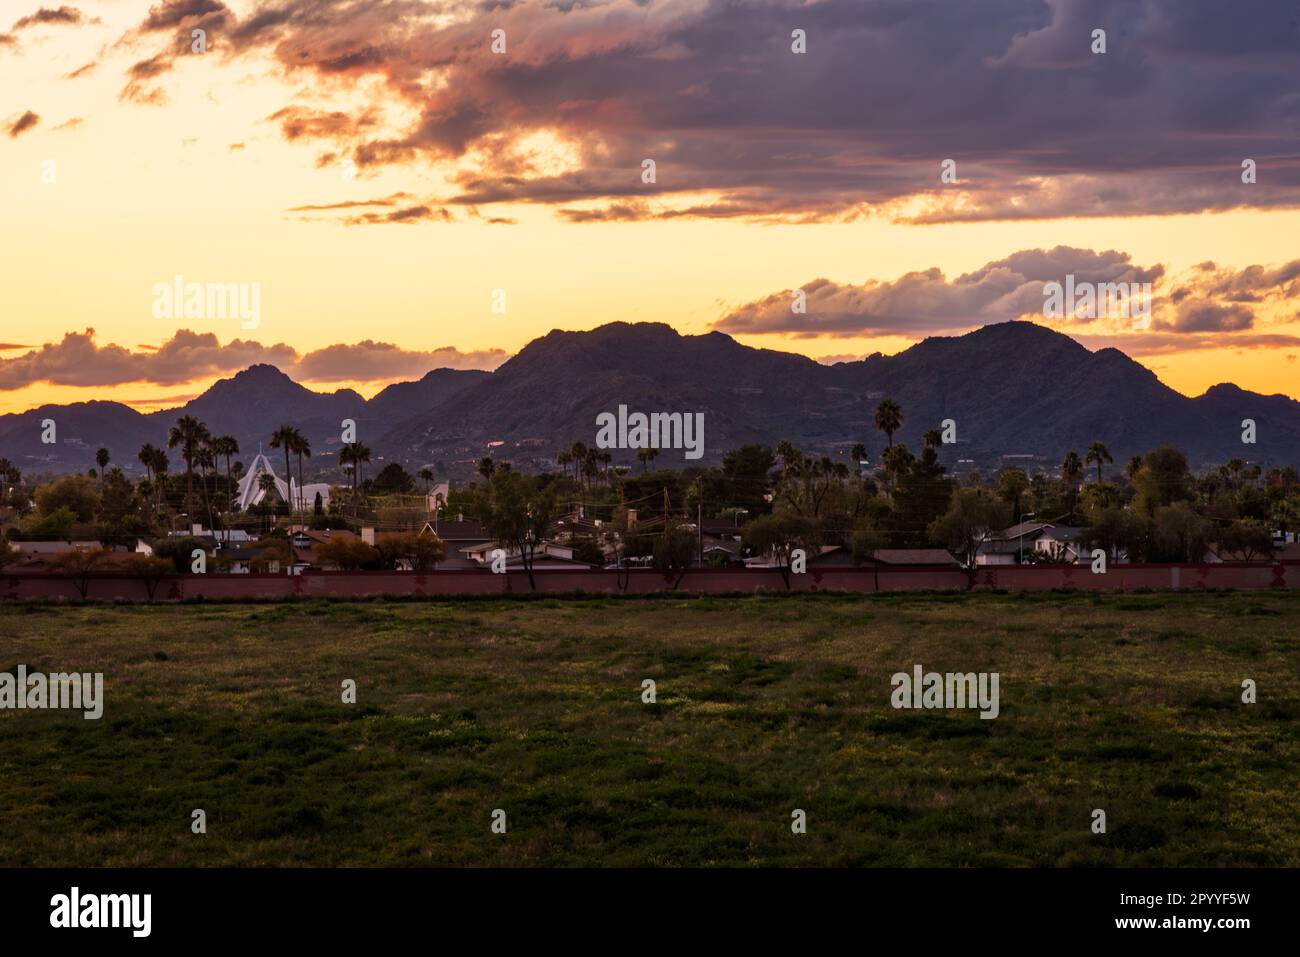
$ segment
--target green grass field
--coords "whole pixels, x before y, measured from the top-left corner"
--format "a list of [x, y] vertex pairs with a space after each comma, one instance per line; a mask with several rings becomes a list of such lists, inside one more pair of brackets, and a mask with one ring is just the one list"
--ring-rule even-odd
[[[0, 607], [0, 669], [105, 672], [105, 713], [99, 722], [68, 711], [0, 711], [0, 866], [204, 865], [863, 865], [867, 866], [1300, 865], [1300, 596], [1289, 593], [970, 595], [138, 606]], [[975, 712], [894, 711], [889, 677], [920, 662], [927, 670], [1000, 672], [1001, 717], [981, 721]], [[1241, 681], [1257, 681], [1259, 703], [1241, 704]], [[1092, 809], [1106, 810], [1107, 834], [1090, 833]], [[357, 681], [358, 704], [341, 703], [341, 681]], [[795, 807], [807, 811], [807, 834], [790, 832]], [[189, 830], [194, 807], [207, 813], [206, 835]], [[644, 678], [656, 680], [658, 703], [641, 703]], [[507, 834], [490, 831], [495, 808], [507, 811]]]

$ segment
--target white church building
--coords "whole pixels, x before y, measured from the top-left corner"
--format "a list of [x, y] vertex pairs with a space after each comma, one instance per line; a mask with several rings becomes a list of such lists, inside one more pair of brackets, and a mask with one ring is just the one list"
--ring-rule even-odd
[[274, 487], [281, 500], [306, 510], [314, 507], [316, 494], [320, 495], [323, 507], [328, 508], [330, 501], [330, 485], [326, 483], [308, 483], [303, 485], [300, 498], [297, 482], [290, 476], [287, 482], [276, 475], [267, 456], [260, 451], [238, 484], [236, 504], [240, 511], [246, 511], [262, 502], [268, 490], [262, 488], [261, 475], [270, 475], [274, 483]]

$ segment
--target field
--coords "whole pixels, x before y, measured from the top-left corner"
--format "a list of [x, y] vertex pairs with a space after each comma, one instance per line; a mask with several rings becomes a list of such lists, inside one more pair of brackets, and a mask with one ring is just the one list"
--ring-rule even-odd
[[[97, 722], [70, 711], [0, 711], [0, 866], [201, 865], [402, 865], [1192, 866], [1300, 864], [1300, 597], [1293, 592], [1217, 593], [835, 596], [705, 599], [19, 606], [0, 607], [0, 668], [105, 673], [105, 712]], [[1000, 673], [1001, 716], [982, 721], [974, 711], [904, 711], [890, 707], [890, 675], [919, 663], [927, 670]], [[190, 833], [194, 808], [206, 811], [207, 834]], [[807, 834], [791, 833], [791, 811], [806, 811]], [[1241, 703], [1243, 679], [1258, 685], [1258, 704]], [[1091, 833], [1093, 808], [1106, 811], [1106, 834]], [[357, 704], [340, 700], [344, 679], [357, 681]], [[642, 703], [642, 680], [657, 684], [657, 703]], [[490, 830], [497, 808], [506, 811], [506, 834]]]

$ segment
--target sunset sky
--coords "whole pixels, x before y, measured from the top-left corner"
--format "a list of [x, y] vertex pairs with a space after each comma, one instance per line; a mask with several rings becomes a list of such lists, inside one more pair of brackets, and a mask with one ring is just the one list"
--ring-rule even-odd
[[[49, 4], [0, 2], [0, 199], [6, 237], [0, 263], [0, 414], [48, 403], [112, 398], [144, 410], [176, 404], [255, 361], [269, 361], [312, 388], [375, 390], [440, 366], [490, 368], [550, 329], [582, 330], [615, 320], [667, 322], [683, 333], [727, 332], [746, 344], [833, 359], [896, 352], [929, 335], [956, 335], [986, 323], [1026, 317], [1073, 335], [1090, 348], [1115, 345], [1191, 396], [1220, 381], [1300, 398], [1300, 12], [1295, 2], [1180, 0], [752, 0], [551, 0], [547, 2], [111, 0]], [[1070, 274], [1080, 281], [1151, 281], [1155, 313], [1145, 330], [1123, 317], [1044, 319], [1042, 285]], [[155, 317], [155, 287], [184, 282], [260, 284], [262, 313], [255, 329], [232, 317]], [[794, 288], [806, 290], [807, 314], [790, 311]], [[956, 161], [956, 183], [940, 182], [943, 160]], [[1243, 159], [1255, 160], [1257, 183], [1243, 183]], [[806, 53], [792, 51], [792, 30], [806, 31]], [[1106, 53], [1091, 52], [1097, 28], [1106, 30]], [[643, 160], [655, 160], [655, 183], [643, 183]], [[193, 30], [205, 31], [206, 51], [194, 52]], [[505, 52], [492, 51], [494, 30], [504, 30]]]

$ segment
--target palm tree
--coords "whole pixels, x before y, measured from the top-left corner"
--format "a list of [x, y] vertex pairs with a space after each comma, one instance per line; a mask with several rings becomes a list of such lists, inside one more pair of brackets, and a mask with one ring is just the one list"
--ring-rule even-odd
[[99, 471], [99, 481], [102, 487], [103, 475], [111, 459], [111, 454], [107, 448], [101, 446], [96, 453], [96, 461]]
[[419, 476], [426, 486], [426, 495], [431, 489], [434, 477], [432, 470], [426, 467], [421, 469], [419, 473]]
[[1070, 511], [1072, 515], [1074, 510], [1078, 484], [1082, 477], [1084, 470], [1084, 465], [1076, 451], [1072, 450], [1066, 454], [1061, 466], [1062, 479], [1068, 485], [1070, 496]]
[[855, 464], [856, 474], [860, 477], [862, 473], [862, 463], [865, 459], [867, 454], [866, 448], [864, 444], [860, 442], [853, 445], [850, 454]]
[[360, 473], [361, 464], [371, 461], [371, 450], [359, 442], [353, 442], [345, 445], [340, 452], [339, 459], [342, 466], [346, 467], [351, 466], [350, 471], [354, 496], [359, 487], [361, 478]]
[[1125, 466], [1125, 474], [1132, 481], [1143, 465], [1143, 458], [1139, 455], [1134, 455]]
[[146, 443], [140, 449], [138, 455], [138, 459], [144, 466], [146, 470], [146, 480], [150, 487], [151, 491], [155, 489], [155, 483], [153, 473], [153, 463], [157, 449], [150, 443]]
[[306, 507], [303, 480], [303, 456], [311, 457], [311, 449], [309, 441], [306, 437], [299, 434], [293, 449], [298, 457], [298, 485], [299, 511], [305, 511]]
[[782, 439], [777, 442], [776, 451], [777, 457], [781, 460], [783, 469], [787, 471], [792, 471], [795, 467], [800, 457], [800, 453], [790, 440], [786, 439]]
[[923, 438], [925, 447], [937, 449], [943, 444], [942, 433], [939, 429], [932, 428], [926, 431]]
[[874, 414], [874, 422], [877, 428], [886, 434], [889, 447], [892, 447], [892, 436], [901, 426], [903, 419], [901, 407], [891, 399], [886, 399], [880, 403]]
[[1102, 463], [1113, 463], [1113, 459], [1105, 444], [1099, 440], [1094, 440], [1089, 447], [1084, 458], [1085, 463], [1096, 463], [1097, 469], [1097, 480], [1099, 486], [1102, 482]]
[[480, 460], [478, 467], [478, 472], [485, 480], [490, 480], [495, 470], [495, 465], [492, 458], [486, 456]]
[[226, 493], [227, 502], [233, 501], [233, 484], [231, 472], [231, 461], [234, 455], [238, 454], [240, 450], [238, 441], [233, 436], [225, 435], [214, 439], [211, 444], [214, 455], [226, 458], [226, 476], [227, 480]]
[[556, 461], [561, 467], [563, 471], [563, 475], [567, 478], [567, 472], [568, 466], [573, 460], [571, 452], [567, 450], [562, 450], [557, 456]]
[[[270, 444], [272, 448], [279, 448], [284, 450], [286, 468], [285, 470], [286, 486], [292, 482], [292, 470], [290, 462], [290, 456], [297, 444], [302, 439], [301, 434], [294, 426], [285, 424], [276, 429], [272, 436]], [[289, 496], [289, 508], [293, 509], [292, 496]]]
[[585, 471], [586, 466], [589, 453], [586, 445], [582, 442], [575, 442], [570, 449], [570, 454], [575, 467], [575, 478], [579, 480], [579, 484], [582, 484], [580, 477]]
[[644, 448], [637, 451], [637, 458], [643, 463], [643, 471], [648, 471], [648, 466], [658, 455], [660, 451], [656, 448]]
[[192, 498], [193, 468], [198, 450], [210, 437], [208, 427], [195, 417], [187, 415], [179, 418], [170, 431], [168, 441], [168, 448], [180, 447], [183, 460], [186, 464], [187, 481], [186, 506], [188, 514], [193, 515]]
[[205, 507], [208, 514], [210, 529], [215, 527], [209, 490], [208, 473], [209, 468], [215, 470], [215, 457], [211, 444], [205, 444], [196, 451], [195, 460], [200, 469]]

